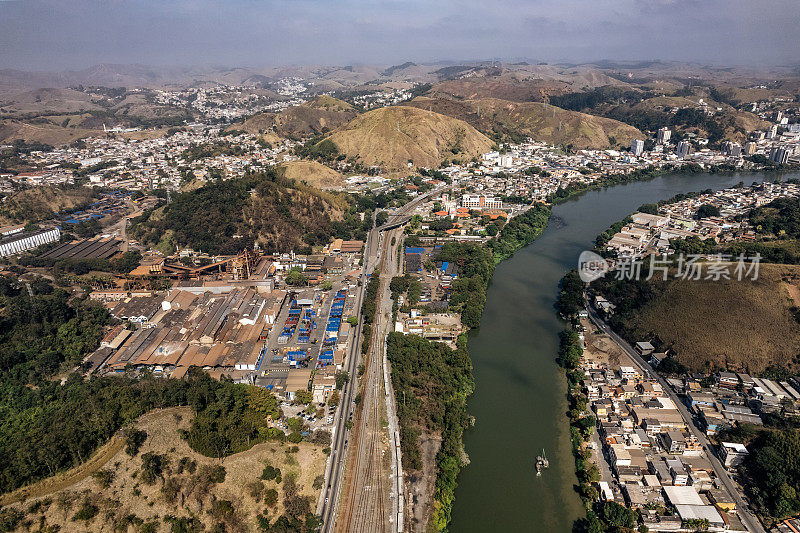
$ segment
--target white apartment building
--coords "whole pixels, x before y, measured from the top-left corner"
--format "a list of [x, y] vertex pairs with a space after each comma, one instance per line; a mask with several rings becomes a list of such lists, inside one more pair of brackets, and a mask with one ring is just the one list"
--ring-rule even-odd
[[462, 196], [461, 202], [461, 206], [470, 209], [502, 209], [502, 201], [493, 197], [487, 197], [483, 195], [468, 195], [466, 194]]

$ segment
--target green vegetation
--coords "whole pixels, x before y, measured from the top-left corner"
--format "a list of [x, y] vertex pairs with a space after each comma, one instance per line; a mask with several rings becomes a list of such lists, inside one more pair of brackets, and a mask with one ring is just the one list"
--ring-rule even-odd
[[95, 505], [86, 502], [72, 517], [72, 521], [88, 521], [95, 517], [99, 512], [99, 508]]
[[[131, 234], [143, 242], [153, 245], [160, 244], [168, 234], [175, 244], [213, 254], [234, 254], [246, 248], [251, 248], [256, 240], [266, 252], [293, 249], [309, 252], [311, 246], [329, 242], [333, 236], [346, 239], [363, 237], [372, 224], [362, 222], [355, 207], [348, 197], [323, 192], [281, 177], [275, 169], [271, 168], [262, 173], [247, 174], [240, 178], [213, 181], [198, 189], [175, 195], [170, 203], [161, 209], [151, 211], [132, 221]], [[175, 245], [167, 242], [167, 252], [171, 252]]]
[[293, 286], [303, 286], [307, 285], [309, 280], [303, 273], [302, 269], [299, 267], [292, 267], [288, 273], [286, 277], [286, 284]]
[[704, 204], [699, 207], [697, 212], [695, 218], [699, 219], [711, 217], [717, 217], [721, 215], [719, 207], [712, 205], [708, 204]]
[[449, 306], [451, 312], [460, 313], [462, 324], [467, 327], [474, 328], [479, 326], [486, 299], [486, 291], [494, 269], [494, 261], [489, 247], [469, 243], [447, 242], [442, 247], [438, 256], [438, 260], [458, 264], [458, 278], [452, 282]]
[[133, 428], [129, 428], [124, 432], [125, 452], [132, 457], [137, 455], [141, 446], [145, 441], [147, 437], [146, 431], [140, 430]]
[[796, 198], [779, 198], [764, 206], [751, 210], [748, 217], [751, 225], [755, 228], [758, 233], [768, 235], [774, 235], [781, 238], [791, 238], [795, 239], [800, 238], [800, 199]]
[[[268, 391], [225, 381], [215, 381], [199, 369], [191, 369], [185, 381], [162, 379], [146, 375], [136, 378], [129, 375], [86, 379], [78, 373], [69, 373], [90, 352], [97, 347], [109, 318], [105, 310], [68, 297], [67, 293], [46, 283], [31, 284], [35, 291], [32, 299], [25, 288], [4, 277], [0, 278], [0, 436], [0, 492], [7, 492], [81, 463], [125, 425], [151, 409], [182, 405], [191, 405], [196, 415], [184, 436], [192, 447], [208, 456], [219, 457], [243, 450], [268, 438], [280, 437], [266, 428], [266, 415], [278, 416], [277, 401]], [[126, 438], [126, 446], [134, 455], [142, 436], [135, 433]], [[64, 375], [64, 382], [53, 377]]]
[[502, 229], [498, 237], [489, 241], [488, 246], [493, 251], [495, 265], [496, 264], [512, 256], [515, 251], [533, 242], [546, 228], [551, 212], [549, 207], [537, 203], [534, 207], [510, 220]]
[[725, 433], [724, 438], [746, 444], [750, 453], [741, 468], [748, 482], [744, 485], [760, 515], [767, 519], [767, 524], [785, 518], [797, 515], [800, 511], [800, 432], [797, 428], [767, 429], [749, 425], [742, 425]]
[[[225, 140], [219, 140], [219, 141], [196, 145], [185, 150], [181, 157], [189, 163], [197, 160], [222, 156], [240, 156], [245, 155], [249, 152], [241, 145]], [[231, 136], [234, 132], [232, 131], [227, 133]]]
[[36, 384], [61, 370], [67, 370], [79, 364], [84, 354], [96, 348], [104, 327], [109, 321], [108, 313], [101, 307], [89, 305], [78, 302], [71, 303], [67, 292], [61, 289], [55, 289], [45, 280], [30, 286], [36, 291], [31, 299], [25, 288], [6, 277], [0, 277], [0, 371], [0, 387], [30, 384]]
[[574, 316], [580, 310], [584, 308], [584, 301], [583, 296], [584, 282], [581, 280], [577, 270], [573, 269], [568, 272], [561, 280], [561, 288], [557, 304], [559, 313], [562, 317], [567, 318]]
[[393, 277], [390, 283], [390, 288], [393, 299], [397, 299], [398, 296], [407, 292], [407, 303], [412, 306], [418, 303], [423, 289], [422, 284], [419, 279], [409, 274], [404, 274], [406, 275]]
[[441, 433], [442, 443], [436, 458], [437, 472], [434, 511], [430, 526], [436, 531], [444, 531], [449, 523], [458, 475], [464, 463], [464, 455], [462, 439], [464, 429], [469, 425], [469, 418], [466, 411], [466, 399], [472, 393], [474, 386], [471, 361], [466, 350], [466, 337], [460, 336], [457, 349], [453, 350], [443, 343], [431, 342], [413, 334], [407, 336], [392, 332], [388, 340], [388, 358], [392, 366], [392, 380], [395, 392], [401, 431], [401, 444], [404, 467], [408, 469], [419, 470], [422, 465], [419, 437], [423, 431], [430, 433]]
[[747, 257], [752, 257], [760, 253], [761, 262], [783, 264], [800, 264], [800, 239], [776, 239], [753, 242], [737, 242], [731, 243], [721, 246], [715, 247], [714, 251], [735, 256], [743, 254]]
[[[711, 143], [719, 142], [734, 133], [744, 134], [744, 127], [736, 123], [737, 119], [756, 120], [756, 117], [741, 114], [735, 110], [726, 110], [708, 116], [700, 107], [681, 107], [674, 113], [669, 112], [671, 107], [693, 105], [691, 101], [678, 98], [664, 101], [651, 91], [640, 91], [612, 86], [604, 86], [591, 90], [550, 97], [550, 103], [557, 106], [614, 119], [634, 126], [642, 131], [654, 131], [662, 127], [668, 127], [676, 131], [676, 137], [679, 138], [680, 130], [691, 128], [699, 128], [706, 132]], [[690, 96], [694, 94], [690, 88], [675, 92], [676, 97]], [[729, 100], [723, 93], [712, 88], [710, 94], [712, 98], [720, 97]]]
[[634, 103], [639, 102], [649, 97], [655, 96], [654, 94], [611, 86], [610, 85], [596, 88], [588, 91], [570, 93], [563, 95], [550, 95], [549, 102], [553, 105], [565, 109], [577, 111], [591, 110], [601, 105], [614, 102], [618, 103], [623, 102]]
[[371, 328], [377, 308], [377, 298], [380, 285], [380, 277], [374, 272], [368, 282], [366, 289], [361, 311], [363, 316], [362, 337], [362, 353], [367, 354], [371, 339]]

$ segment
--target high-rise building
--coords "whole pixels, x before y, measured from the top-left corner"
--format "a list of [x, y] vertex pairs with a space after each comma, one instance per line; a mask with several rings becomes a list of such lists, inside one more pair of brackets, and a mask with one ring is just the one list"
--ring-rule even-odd
[[769, 159], [773, 162], [777, 164], [786, 164], [791, 153], [789, 149], [785, 147], [773, 147], [770, 151]]
[[676, 153], [678, 157], [682, 159], [687, 157], [691, 150], [691, 144], [687, 141], [680, 141], [676, 148]]
[[740, 157], [742, 153], [741, 145], [736, 142], [726, 141], [723, 145], [723, 153], [729, 156], [734, 157]]
[[658, 129], [657, 136], [657, 144], [664, 144], [668, 143], [671, 137], [671, 130], [665, 127]]
[[757, 149], [757, 145], [756, 143], [751, 141], [752, 142], [747, 142], [744, 147], [744, 154], [747, 155], [754, 155]]
[[777, 136], [778, 126], [779, 125], [773, 125], [768, 131], [766, 135], [767, 140], [768, 139], [773, 139]]
[[643, 153], [644, 149], [644, 141], [639, 139], [634, 139], [631, 143], [631, 151], [634, 156], [638, 157]]

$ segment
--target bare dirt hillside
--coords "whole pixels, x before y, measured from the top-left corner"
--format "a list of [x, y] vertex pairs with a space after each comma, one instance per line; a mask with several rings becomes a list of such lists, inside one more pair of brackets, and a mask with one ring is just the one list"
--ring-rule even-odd
[[538, 102], [512, 102], [496, 99], [480, 99], [472, 102], [479, 110], [480, 116], [492, 122], [493, 126], [501, 131], [506, 130], [529, 136], [539, 141], [543, 141], [556, 145], [572, 145], [577, 148], [608, 148], [611, 144], [608, 139], [613, 138], [617, 144], [628, 145], [633, 138], [645, 138], [644, 134], [634, 127], [615, 120], [563, 109]]
[[315, 161], [299, 160], [301, 161], [290, 161], [279, 166], [284, 169], [284, 176], [285, 178], [307, 183], [307, 184], [320, 189], [333, 188], [342, 186], [344, 182], [344, 176], [334, 170]]
[[362, 115], [333, 133], [329, 138], [341, 152], [348, 156], [357, 158], [365, 164], [382, 166], [388, 169], [398, 169], [406, 167], [410, 161], [416, 167], [439, 167], [444, 160], [466, 160], [488, 151], [493, 142], [466, 122], [440, 114], [406, 106], [397, 106], [376, 109]]
[[98, 111], [103, 109], [86, 93], [72, 89], [63, 89], [47, 88], [24, 92], [0, 99], [0, 109], [7, 113], [22, 114], [41, 114], [48, 111], [63, 113], [74, 113], [86, 111]]
[[462, 100], [443, 98], [418, 97], [406, 105], [427, 109], [466, 121], [478, 130], [505, 135], [523, 136], [557, 145], [572, 145], [577, 148], [609, 148], [612, 140], [619, 145], [627, 145], [634, 138], [645, 138], [644, 134], [634, 127], [615, 120], [563, 109], [557, 107], [536, 102], [515, 102], [493, 98]]
[[445, 81], [434, 85], [430, 92], [431, 96], [442, 95], [448, 95], [453, 97], [466, 99], [485, 98], [497, 98], [520, 102], [543, 101], [550, 95], [563, 94], [570, 91], [569, 84], [556, 80], [531, 79], [522, 81], [512, 76], [505, 76], [489, 76], [473, 78], [467, 78]]
[[35, 222], [49, 218], [55, 213], [81, 205], [91, 203], [94, 197], [92, 190], [84, 187], [36, 187], [17, 192], [7, 196], [0, 206], [0, 226], [26, 222]]
[[301, 105], [310, 108], [325, 109], [333, 111], [355, 111], [352, 105], [344, 101], [328, 95], [320, 95]]
[[291, 107], [279, 113], [259, 113], [247, 119], [242, 123], [234, 125], [228, 129], [240, 129], [252, 134], [275, 132], [280, 137], [298, 139], [331, 131], [345, 124], [354, 118], [357, 114], [354, 108], [346, 102], [324, 95], [315, 98], [298, 106]]
[[103, 134], [102, 130], [87, 129], [78, 127], [72, 128], [67, 128], [47, 122], [37, 124], [27, 123], [15, 120], [0, 120], [0, 141], [12, 141], [17, 139], [21, 139], [27, 142], [37, 142], [55, 146], [71, 143], [79, 139], [91, 136]]

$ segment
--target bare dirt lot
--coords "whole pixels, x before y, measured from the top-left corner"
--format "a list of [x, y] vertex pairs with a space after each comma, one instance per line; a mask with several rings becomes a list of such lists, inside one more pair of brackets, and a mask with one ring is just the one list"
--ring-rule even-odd
[[433, 502], [432, 497], [435, 493], [436, 473], [436, 456], [441, 446], [441, 438], [439, 434], [431, 435], [426, 433], [420, 436], [420, 444], [423, 468], [421, 472], [415, 471], [406, 477], [405, 485], [408, 503], [408, 519], [406, 525], [410, 530], [419, 533], [424, 533], [427, 529], [428, 520], [433, 512]]

